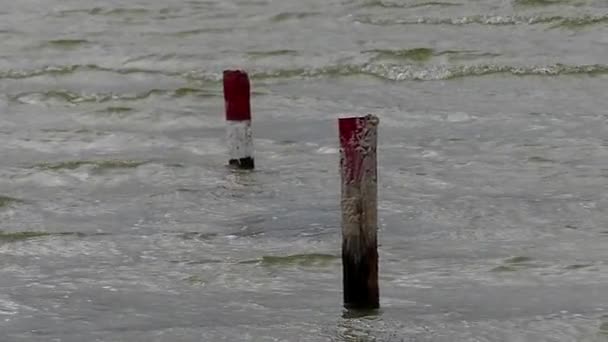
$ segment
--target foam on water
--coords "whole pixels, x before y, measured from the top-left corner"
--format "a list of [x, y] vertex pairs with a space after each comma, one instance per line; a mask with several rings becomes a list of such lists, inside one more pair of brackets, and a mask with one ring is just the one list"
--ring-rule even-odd
[[372, 17], [360, 17], [356, 19], [362, 23], [382, 26], [399, 25], [457, 25], [470, 25], [474, 24], [481, 25], [497, 26], [510, 25], [550, 25], [550, 28], [574, 29], [603, 24], [608, 22], [608, 15], [587, 15], [578, 17], [556, 16], [518, 16], [482, 15], [477, 16], [468, 16], [453, 18], [422, 17], [410, 19], [376, 19]]
[[10, 296], [6, 295], [0, 295], [0, 320], [3, 320], [5, 322], [10, 322], [11, 318], [23, 312], [32, 313], [36, 311], [35, 309], [27, 306], [21, 305], [17, 302], [13, 301]]

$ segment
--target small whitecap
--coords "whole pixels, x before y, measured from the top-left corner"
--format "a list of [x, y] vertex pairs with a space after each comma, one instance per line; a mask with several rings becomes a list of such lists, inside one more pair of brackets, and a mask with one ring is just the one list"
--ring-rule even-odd
[[14, 182], [21, 183], [30, 183], [39, 185], [45, 187], [59, 187], [64, 186], [70, 184], [69, 179], [64, 176], [60, 175], [54, 175], [50, 173], [46, 172], [37, 173], [28, 175], [21, 178], [17, 178]]
[[119, 291], [115, 288], [111, 286], [103, 286], [102, 288], [111, 292], [117, 292]]
[[17, 97], [16, 100], [18, 102], [24, 104], [32, 105], [36, 105], [43, 104], [45, 100], [44, 96], [41, 94], [36, 93], [34, 94], [25, 94]]
[[464, 122], [472, 120], [472, 118], [469, 114], [462, 112], [451, 112], [453, 113], [448, 113], [446, 116], [446, 121], [451, 122]]
[[335, 147], [325, 146], [324, 146], [317, 149], [316, 153], [321, 154], [337, 154], [339, 151], [339, 149]]
[[435, 158], [439, 156], [439, 153], [436, 151], [430, 150], [426, 150], [422, 152], [421, 156], [424, 158]]
[[82, 182], [85, 182], [90, 179], [90, 175], [89, 172], [74, 172], [70, 175], [73, 177], [77, 179]]
[[181, 145], [182, 149], [190, 153], [197, 155], [205, 155], [220, 154], [224, 152], [225, 148], [221, 141], [218, 141], [217, 139], [204, 139], [194, 142], [188, 142]]
[[427, 185], [436, 187], [440, 189], [445, 189], [449, 187], [450, 185], [447, 183], [443, 181], [436, 179], [428, 179], [427, 181]]
[[0, 297], [0, 315], [16, 315], [19, 311], [19, 306], [16, 302], [11, 301], [5, 297]]

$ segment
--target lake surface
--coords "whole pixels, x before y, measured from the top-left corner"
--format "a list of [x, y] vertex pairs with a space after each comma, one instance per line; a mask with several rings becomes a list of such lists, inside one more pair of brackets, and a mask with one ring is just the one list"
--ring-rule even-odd
[[[1, 342], [36, 341], [375, 341], [608, 341], [608, 3], [604, 0], [312, 0], [106, 1], [84, 0], [4, 0], [0, 12], [0, 338]], [[364, 317], [350, 317], [342, 309], [337, 117], [368, 113], [379, 115], [379, 234], [381, 311]], [[225, 68], [244, 68], [252, 79], [256, 172], [228, 171], [221, 76]]]

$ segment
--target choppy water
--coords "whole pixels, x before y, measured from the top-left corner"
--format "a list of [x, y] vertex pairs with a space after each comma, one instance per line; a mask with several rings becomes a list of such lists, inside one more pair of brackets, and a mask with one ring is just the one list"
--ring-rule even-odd
[[[601, 0], [386, 1], [382, 0], [238, 1], [234, 0], [180, 1], [3, 0], [0, 15], [0, 341], [608, 341], [608, 125], [608, 2]], [[381, 312], [361, 319], [342, 315], [336, 121], [338, 115], [370, 112], [381, 117], [379, 157]], [[257, 171], [250, 174], [227, 171], [220, 72], [233, 67], [245, 68], [252, 78]]]

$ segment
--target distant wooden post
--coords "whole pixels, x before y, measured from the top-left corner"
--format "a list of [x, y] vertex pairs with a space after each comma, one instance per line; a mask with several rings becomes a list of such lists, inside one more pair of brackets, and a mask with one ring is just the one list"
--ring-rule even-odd
[[223, 84], [227, 125], [227, 140], [229, 151], [229, 165], [239, 169], [254, 169], [253, 144], [251, 129], [250, 85], [249, 79], [247, 73], [240, 70], [225, 70], [223, 73]]
[[377, 159], [376, 155], [378, 118], [372, 115], [361, 117], [339, 118], [339, 125], [341, 168], [342, 247], [343, 278], [344, 304], [346, 308], [359, 309], [374, 309], [379, 307], [378, 266], [377, 239]]

